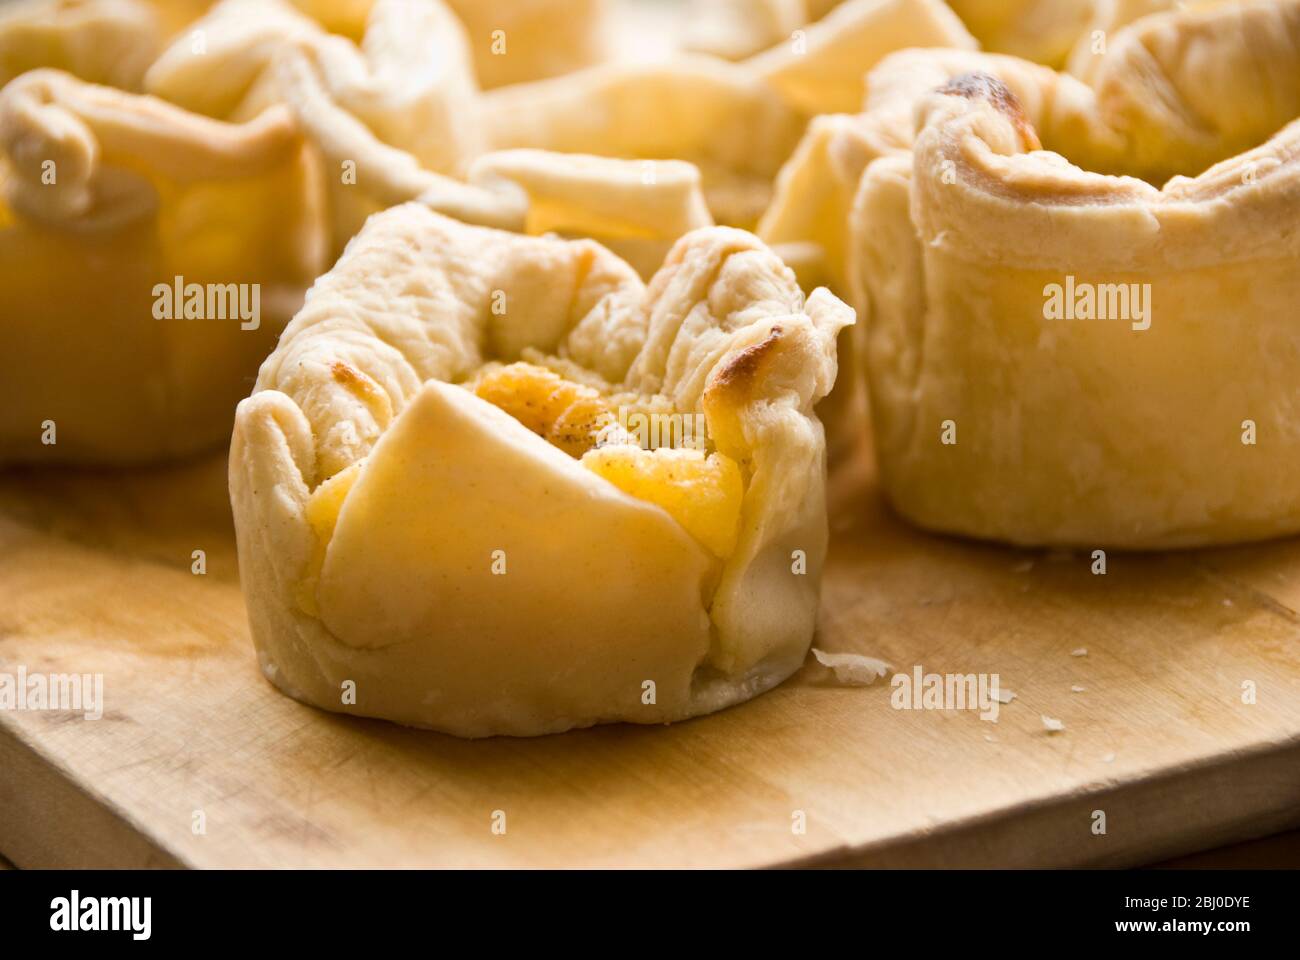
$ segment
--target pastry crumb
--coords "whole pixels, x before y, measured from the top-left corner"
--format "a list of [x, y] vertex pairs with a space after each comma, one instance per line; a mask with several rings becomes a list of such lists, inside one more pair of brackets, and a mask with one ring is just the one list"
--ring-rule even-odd
[[893, 670], [892, 666], [883, 660], [849, 652], [831, 653], [813, 647], [811, 652], [821, 665], [832, 670], [837, 681], [846, 686], [868, 686]]

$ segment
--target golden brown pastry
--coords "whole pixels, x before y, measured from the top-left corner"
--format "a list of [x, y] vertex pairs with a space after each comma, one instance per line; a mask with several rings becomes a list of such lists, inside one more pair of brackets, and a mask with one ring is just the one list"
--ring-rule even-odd
[[[864, 290], [855, 269], [854, 232], [869, 233], [875, 225], [853, 212], [864, 171], [874, 162], [897, 152], [910, 153], [915, 134], [915, 110], [925, 95], [960, 73], [977, 72], [996, 77], [1015, 95], [1042, 142], [1084, 168], [1140, 177], [1159, 185], [1182, 169], [1194, 172], [1259, 143], [1300, 111], [1300, 90], [1285, 80], [1292, 49], [1293, 0], [1279, 6], [1269, 3], [1221, 3], [1145, 17], [1109, 36], [1104, 61], [1093, 71], [1091, 85], [1019, 58], [957, 49], [904, 51], [890, 55], [870, 74], [865, 111], [858, 115], [824, 115], [816, 118], [776, 181], [774, 198], [756, 231], [796, 267], [805, 286], [823, 282], [864, 312]], [[846, 330], [839, 349], [843, 367], [836, 392], [821, 408], [832, 452], [851, 449], [860, 435], [860, 405], [853, 395], [860, 386], [860, 341], [866, 326]], [[1167, 98], [1165, 88], [1181, 91], [1180, 98]], [[1222, 101], [1211, 96], [1216, 88], [1225, 92]]]
[[372, 218], [333, 270], [319, 280], [237, 413], [229, 476], [244, 588], [263, 672], [282, 690], [311, 704], [469, 736], [542, 734], [614, 720], [657, 724], [719, 709], [767, 690], [800, 666], [812, 638], [826, 534], [823, 432], [811, 408], [835, 380], [835, 335], [853, 313], [824, 290], [804, 300], [789, 270], [753, 236], [721, 227], [698, 230], [681, 239], [647, 289], [630, 267], [593, 242], [528, 237], [462, 224], [410, 203]]
[[1300, 122], [1285, 123], [1300, 112], [1300, 3], [1232, 3], [1138, 20], [1113, 46], [1091, 86], [993, 57], [980, 70], [957, 74], [915, 101], [912, 145], [870, 161], [853, 204], [847, 265], [866, 319], [866, 362], [877, 448], [886, 489], [901, 514], [928, 528], [1021, 543], [1148, 549], [1234, 542], [1300, 531], [1300, 396], [1295, 375], [1300, 348], [1293, 307], [1300, 288]]

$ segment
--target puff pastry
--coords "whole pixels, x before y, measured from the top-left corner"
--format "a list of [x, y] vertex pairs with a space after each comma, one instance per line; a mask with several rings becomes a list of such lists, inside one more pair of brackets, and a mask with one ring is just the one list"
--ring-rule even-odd
[[987, 51], [1004, 53], [1051, 66], [1061, 66], [1097, 16], [1097, 7], [1108, 5], [1098, 0], [946, 0]]
[[88, 81], [138, 91], [146, 68], [159, 52], [163, 42], [163, 27], [154, 9], [143, 0], [20, 0], [0, 7], [0, 87], [26, 71], [41, 68], [62, 69]]
[[[290, 55], [279, 63], [278, 90], [288, 103], [323, 166], [335, 253], [341, 250], [371, 214], [414, 199], [433, 209], [468, 223], [530, 233], [580, 234], [599, 240], [627, 256], [646, 276], [657, 268], [672, 241], [690, 229], [711, 224], [698, 169], [684, 161], [637, 161], [526, 149], [493, 151], [470, 161], [462, 180], [427, 169], [416, 155], [381, 141], [372, 130], [335, 101], [306, 56]], [[329, 177], [329, 171], [355, 170], [355, 178]]]
[[[1111, 36], [1087, 83], [1016, 57], [953, 49], [898, 52], [887, 57], [870, 74], [864, 113], [817, 116], [775, 182], [773, 201], [760, 220], [756, 232], [793, 263], [804, 285], [825, 284], [864, 311], [861, 278], [855, 277], [853, 232], [870, 233], [874, 224], [853, 209], [865, 169], [877, 159], [912, 149], [916, 105], [926, 94], [963, 72], [981, 72], [997, 78], [1016, 96], [1042, 141], [1085, 168], [1162, 182], [1184, 169], [1198, 170], [1259, 143], [1300, 111], [1300, 90], [1276, 75], [1290, 62], [1290, 12], [1271, 3], [1204, 4], [1197, 12], [1173, 12], [1140, 18]], [[866, 326], [847, 329], [839, 348], [843, 368], [836, 392], [821, 409], [833, 451], [851, 449], [860, 433], [860, 405], [852, 394], [861, 389], [860, 341]], [[1134, 3], [1111, 12], [1111, 21], [1121, 23], [1137, 9]], [[1166, 98], [1165, 87], [1183, 91], [1177, 99]]]
[[676, 158], [693, 163], [701, 170], [706, 198], [713, 216], [721, 223], [751, 228], [771, 200], [771, 182], [794, 148], [810, 115], [829, 110], [852, 108], [860, 102], [865, 74], [882, 56], [901, 47], [943, 45], [973, 47], [975, 42], [940, 0], [850, 0], [810, 27], [797, 43], [788, 41], [739, 64], [706, 57], [682, 57], [660, 65], [605, 65], [551, 80], [494, 90], [483, 99], [487, 143], [494, 148], [526, 147], [628, 158]]
[[822, 19], [805, 27], [799, 34], [746, 61], [746, 67], [770, 83], [784, 99], [809, 116], [856, 109], [862, 104], [865, 76], [886, 54], [911, 47], [948, 47], [975, 49], [977, 42], [943, 0], [845, 0]]
[[[876, 442], [886, 489], [900, 513], [929, 528], [1028, 544], [1165, 548], [1250, 540], [1300, 531], [1300, 392], [1297, 387], [1300, 339], [1293, 316], [1300, 278], [1300, 121], [1281, 126], [1300, 112], [1300, 3], [1224, 4], [1138, 20], [1104, 60], [1092, 87], [1008, 58], [984, 58], [982, 71], [957, 75], [914, 101], [912, 144], [869, 162], [854, 202], [848, 267], [868, 321], [865, 347]], [[905, 54], [913, 79], [951, 53]], [[1087, 170], [1067, 160], [1088, 157]]]
[[[833, 385], [836, 332], [853, 319], [851, 310], [823, 289], [805, 301], [788, 269], [752, 235], [722, 227], [693, 231], [679, 242], [647, 289], [629, 266], [593, 242], [527, 237], [463, 224], [409, 203], [372, 218], [333, 270], [320, 279], [259, 375], [256, 392], [238, 406], [229, 475], [244, 588], [263, 671], [284, 692], [310, 703], [468, 736], [544, 734], [606, 721], [665, 722], [703, 713], [749, 698], [779, 682], [802, 663], [812, 636], [826, 535], [823, 436], [812, 406]], [[704, 445], [643, 446], [634, 415], [702, 418]]]
[[[6, 401], [0, 412], [0, 460], [124, 462], [177, 455], [216, 445], [228, 433], [233, 404], [323, 263], [322, 228], [300, 139], [287, 109], [272, 110], [245, 124], [229, 124], [196, 116], [159, 100], [81, 82], [64, 72], [41, 70], [26, 73], [0, 90], [0, 323], [5, 331], [2, 370]], [[174, 287], [219, 285], [222, 313], [187, 319], [181, 306], [165, 304]], [[234, 289], [241, 313], [225, 294]]]
[[690, 51], [708, 54], [735, 61], [744, 59], [790, 38], [795, 31], [826, 11], [818, 11], [815, 17], [805, 0], [693, 0], [689, 8], [682, 45]]
[[[703, 194], [701, 173], [694, 165], [679, 161], [630, 161], [576, 154], [559, 154], [537, 150], [520, 149], [486, 153], [471, 165], [467, 182], [504, 214], [508, 210], [521, 219], [511, 228], [533, 235], [553, 233], [565, 237], [595, 239], [633, 266], [644, 279], [658, 270], [673, 243], [687, 232], [714, 224]], [[431, 208], [454, 215], [454, 205], [443, 204], [437, 187], [416, 198]], [[482, 223], [488, 218], [457, 217], [468, 222]]]
[[[482, 154], [475, 82], [467, 34], [446, 5], [436, 0], [375, 0], [352, 4], [275, 0], [223, 0], [194, 26], [206, 36], [201, 52], [183, 37], [164, 52], [145, 77], [148, 90], [193, 110], [222, 118], [245, 118], [280, 102], [288, 105], [318, 160], [331, 229], [331, 249], [336, 256], [371, 214], [415, 198], [436, 210], [471, 223], [513, 230], [575, 230], [618, 247], [648, 273], [659, 265], [670, 243], [687, 230], [713, 222], [699, 196], [699, 174], [676, 161], [649, 162], [638, 168], [617, 160], [528, 150]], [[537, 26], [525, 3], [490, 4], [478, 15], [507, 14]]]
[[[322, 176], [337, 254], [369, 214], [391, 202], [393, 177], [409, 179], [422, 171], [457, 175], [480, 150], [473, 106], [477, 89], [464, 28], [439, 0], [377, 0], [367, 5], [364, 32], [359, 41], [328, 33], [322, 25], [284, 0], [221, 0], [194, 28], [205, 36], [200, 48], [184, 36], [163, 52], [144, 79], [149, 91], [197, 112], [226, 119], [245, 119], [276, 103], [288, 103], [311, 143], [323, 154]], [[333, 9], [336, 18], [348, 11]]]
[[478, 82], [484, 89], [552, 77], [596, 64], [608, 56], [607, 35], [609, 0], [448, 0], [448, 4], [464, 24], [470, 42]]
[[471, 109], [477, 89], [465, 32], [457, 19], [440, 0], [372, 0], [360, 42], [328, 33], [322, 25], [284, 0], [223, 0], [193, 26], [205, 39], [199, 47], [186, 35], [167, 48], [149, 70], [145, 80], [148, 91], [194, 111], [219, 118], [240, 119], [256, 113], [285, 94], [270, 66], [306, 60], [334, 103], [361, 122], [382, 141], [413, 154], [425, 169], [454, 173], [479, 151]]
[[741, 66], [701, 57], [647, 65], [605, 65], [540, 82], [515, 85], [486, 93], [482, 101], [486, 143], [491, 149], [530, 148], [561, 152], [648, 159], [677, 158], [700, 168], [709, 209], [720, 222], [741, 226], [752, 225], [770, 200], [771, 181], [797, 142], [805, 119], [798, 111], [774, 95], [771, 86]]

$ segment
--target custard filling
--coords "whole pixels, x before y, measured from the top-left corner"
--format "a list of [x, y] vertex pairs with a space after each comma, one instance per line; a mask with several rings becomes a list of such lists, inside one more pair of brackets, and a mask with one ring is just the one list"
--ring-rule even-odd
[[[688, 433], [691, 447], [657, 446], [646, 449], [620, 420], [616, 401], [592, 386], [577, 382], [538, 364], [519, 362], [485, 368], [467, 387], [628, 495], [664, 509], [694, 540], [720, 560], [733, 554], [738, 540], [745, 485], [743, 473], [737, 461], [719, 452], [707, 450], [703, 437]], [[316, 589], [342, 505], [361, 471], [364, 457], [317, 485], [306, 504], [306, 518], [315, 536], [313, 551], [297, 590], [297, 602], [303, 612], [317, 616]]]
[[472, 386], [476, 395], [497, 406], [556, 447], [581, 461], [582, 465], [630, 495], [661, 507], [714, 556], [725, 558], [733, 552], [738, 536], [745, 483], [739, 465], [726, 455], [700, 447], [680, 448], [666, 446], [644, 449], [624, 426], [613, 402], [594, 387], [572, 381], [551, 370], [533, 363], [517, 362], [484, 371]]

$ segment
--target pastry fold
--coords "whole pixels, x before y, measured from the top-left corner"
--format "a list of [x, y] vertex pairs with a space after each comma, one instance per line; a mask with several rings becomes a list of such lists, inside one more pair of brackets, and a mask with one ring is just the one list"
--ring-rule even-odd
[[1062, 65], [1093, 21], [1099, 7], [1112, 6], [1125, 0], [969, 0], [946, 0], [951, 7], [980, 42], [982, 48], [991, 52], [1003, 53], [1055, 67]]
[[271, 67], [305, 59], [333, 103], [362, 123], [382, 141], [413, 154], [423, 167], [439, 172], [458, 172], [478, 150], [472, 106], [477, 89], [464, 28], [441, 0], [373, 0], [359, 41], [333, 34], [285, 0], [223, 0], [193, 26], [193, 35], [180, 36], [151, 66], [145, 79], [147, 91], [188, 109], [214, 117], [238, 119], [256, 113], [284, 94]]
[[611, 24], [609, 0], [446, 0], [466, 28], [478, 82], [485, 89], [549, 78], [594, 65], [609, 57], [608, 35]]
[[768, 50], [737, 64], [701, 56], [685, 56], [663, 63], [644, 65], [608, 64], [543, 82], [516, 85], [489, 93], [483, 101], [487, 145], [495, 149], [521, 147], [629, 158], [678, 158], [700, 167], [710, 211], [720, 223], [751, 228], [771, 200], [771, 182], [797, 143], [809, 117], [824, 111], [850, 109], [860, 103], [865, 75], [884, 55], [904, 47], [946, 45], [974, 47], [975, 42], [940, 0], [852, 0], [835, 8], [823, 19]]
[[64, 72], [41, 70], [26, 73], [0, 90], [0, 356], [6, 401], [0, 413], [0, 459], [125, 462], [185, 454], [217, 444], [229, 428], [232, 406], [323, 263], [320, 221], [300, 138], [287, 109], [271, 110], [244, 124], [229, 124], [196, 116], [162, 101], [81, 82]]
[[806, 0], [691, 0], [684, 29], [683, 46], [692, 52], [708, 54], [732, 61], [742, 60], [790, 38], [794, 32], [816, 17]]
[[145, 71], [163, 44], [163, 27], [154, 9], [144, 0], [15, 0], [0, 7], [0, 87], [21, 74], [37, 68], [61, 69], [88, 81], [138, 92]]
[[887, 54], [912, 47], [948, 47], [975, 50], [977, 42], [943, 0], [845, 0], [820, 19], [746, 62], [746, 67], [770, 83], [783, 99], [808, 116], [856, 109], [862, 102], [866, 74]]
[[[468, 33], [441, 0], [377, 0], [349, 5], [296, 1], [306, 14], [284, 0], [222, 0], [194, 27], [206, 36], [201, 50], [182, 37], [150, 69], [145, 82], [151, 91], [200, 113], [238, 119], [280, 103], [288, 106], [316, 156], [330, 222], [332, 251], [337, 255], [370, 215], [412, 199], [465, 222], [517, 231], [579, 232], [618, 247], [648, 275], [658, 266], [671, 243], [687, 230], [713, 223], [700, 197], [700, 174], [677, 160], [636, 165], [614, 159], [536, 150], [482, 153], [482, 132]], [[479, 14], [495, 11], [530, 22], [522, 4], [496, 3]], [[526, 32], [512, 38], [517, 47], [538, 38]], [[327, 25], [345, 32], [341, 36], [325, 32]]]
[[[1300, 531], [1300, 396], [1295, 375], [1300, 345], [1293, 307], [1300, 289], [1300, 122], [1292, 122], [1300, 92], [1300, 3], [1249, 3], [1146, 18], [1117, 40], [1091, 88], [1013, 60], [992, 58], [914, 100], [911, 143], [868, 162], [852, 207], [847, 268], [865, 319], [865, 361], [876, 444], [886, 491], [900, 513], [924, 527], [1022, 544], [1154, 549], [1246, 541]], [[1129, 174], [1144, 174], [1155, 182], [1180, 167], [1199, 176], [1174, 176], [1160, 188]], [[1213, 77], [1224, 97], [1208, 99], [1206, 80]], [[1241, 144], [1257, 137], [1263, 144], [1236, 154]]]
[[1095, 14], [1108, 27], [1103, 54], [1088, 56], [1083, 78], [1061, 73], [1021, 58], [958, 48], [900, 51], [887, 56], [870, 72], [862, 113], [817, 115], [776, 178], [772, 200], [755, 229], [773, 247], [801, 249], [801, 267], [812, 282], [824, 282], [843, 296], [850, 296], [848, 271], [849, 213], [864, 170], [875, 159], [912, 146], [916, 105], [924, 95], [958, 74], [977, 71], [998, 78], [1018, 99], [1044, 144], [1085, 168], [1141, 178], [1159, 184], [1180, 173], [1197, 172], [1260, 143], [1300, 113], [1300, 87], [1294, 81], [1298, 8], [1293, 0], [1210, 0], [1191, 10], [1163, 11], [1167, 0], [1131, 0]]
[[[321, 153], [321, 174], [330, 213], [336, 254], [370, 213], [411, 196], [393, 186], [430, 174], [459, 175], [480, 149], [474, 106], [477, 90], [468, 42], [462, 25], [440, 0], [375, 0], [366, 6], [363, 32], [357, 40], [327, 32], [324, 25], [285, 0], [223, 0], [163, 52], [144, 78], [148, 91], [195, 112], [224, 119], [243, 120], [274, 104], [287, 103], [308, 139]], [[346, 11], [330, 8], [316, 13], [341, 15]], [[455, 182], [444, 185], [444, 192], [456, 192]]]
[[805, 120], [801, 113], [778, 97], [766, 82], [742, 66], [703, 57], [685, 57], [665, 64], [600, 66], [544, 81], [511, 86], [488, 92], [482, 99], [485, 139], [490, 149], [528, 148], [633, 159], [680, 159], [700, 168], [710, 211], [720, 222], [741, 226], [752, 225], [769, 201], [771, 181], [798, 140]]
[[[459, 223], [410, 203], [372, 218], [334, 269], [322, 277], [262, 368], [255, 393], [239, 405], [231, 451], [230, 481], [246, 600], [263, 670], [283, 691], [312, 704], [470, 736], [542, 734], [609, 721], [663, 723], [718, 709], [773, 687], [799, 666], [812, 639], [826, 541], [823, 435], [811, 406], [833, 386], [836, 334], [853, 312], [823, 289], [804, 300], [790, 271], [752, 235], [724, 228], [698, 229], [680, 240], [647, 288], [629, 266], [596, 243], [521, 236]], [[653, 419], [704, 426], [655, 442], [642, 428]], [[355, 704], [342, 699], [353, 682]]]

